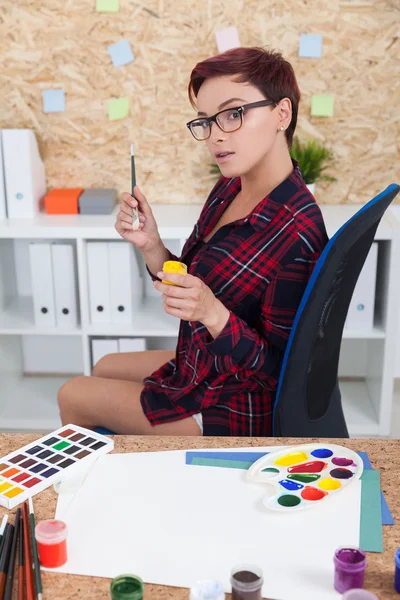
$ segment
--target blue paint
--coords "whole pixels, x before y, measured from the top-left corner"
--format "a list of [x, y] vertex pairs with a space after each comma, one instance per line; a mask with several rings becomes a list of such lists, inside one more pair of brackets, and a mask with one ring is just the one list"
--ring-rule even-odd
[[296, 491], [302, 489], [304, 486], [301, 484], [291, 480], [283, 479], [285, 480], [278, 481], [280, 485], [287, 490], [292, 491]]
[[318, 448], [311, 452], [311, 455], [317, 458], [328, 458], [332, 456], [333, 454], [333, 452], [331, 450], [322, 448]]
[[396, 592], [400, 593], [400, 548], [398, 548], [395, 553], [395, 567], [394, 586]]

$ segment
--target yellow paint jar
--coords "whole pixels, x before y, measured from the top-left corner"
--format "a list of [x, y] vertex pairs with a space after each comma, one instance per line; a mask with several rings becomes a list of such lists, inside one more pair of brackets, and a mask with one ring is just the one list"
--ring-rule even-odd
[[[166, 261], [163, 265], [163, 271], [165, 274], [169, 273], [176, 274], [180, 274], [187, 275], [187, 267], [185, 264], [178, 261]], [[162, 283], [170, 285], [174, 285], [178, 287], [182, 287], [176, 284], [163, 279], [162, 278]]]

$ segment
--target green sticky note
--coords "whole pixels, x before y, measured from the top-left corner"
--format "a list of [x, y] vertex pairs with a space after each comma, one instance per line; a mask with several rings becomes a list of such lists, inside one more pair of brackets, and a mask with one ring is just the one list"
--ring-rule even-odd
[[99, 12], [118, 12], [119, 10], [119, 0], [96, 0], [96, 11]]
[[122, 119], [127, 117], [129, 113], [129, 99], [126, 97], [122, 98], [108, 100], [108, 112], [110, 120], [117, 120]]
[[360, 548], [365, 551], [374, 552], [383, 552], [382, 508], [381, 505], [380, 479], [380, 473], [376, 470], [364, 470], [361, 479], [361, 505], [360, 528]]
[[193, 465], [204, 466], [218, 467], [227, 468], [241, 469], [245, 470], [249, 469], [253, 462], [248, 462], [231, 460], [219, 459], [212, 458], [212, 459], [196, 457], [193, 457], [191, 464]]
[[313, 95], [311, 103], [311, 116], [319, 116], [334, 117], [334, 96], [330, 95]]

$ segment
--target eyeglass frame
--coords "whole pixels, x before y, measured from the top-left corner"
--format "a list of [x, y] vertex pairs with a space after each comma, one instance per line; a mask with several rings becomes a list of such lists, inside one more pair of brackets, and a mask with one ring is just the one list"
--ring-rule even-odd
[[[232, 133], [238, 130], [242, 127], [243, 123], [243, 117], [245, 110], [262, 106], [277, 105], [278, 103], [272, 100], [265, 99], [263, 100], [235, 107], [226, 108], [214, 114], [213, 116], [207, 117], [200, 116], [190, 121], [186, 124], [190, 132], [196, 141], [206, 141], [211, 135], [211, 123], [215, 122], [219, 129], [225, 133]], [[217, 121], [217, 117], [222, 113], [230, 110], [238, 111], [240, 115], [240, 124], [238, 128], [228, 132], [224, 131]], [[196, 138], [191, 129], [191, 124], [202, 119], [207, 120], [210, 130], [210, 134], [206, 138], [202, 139]]]

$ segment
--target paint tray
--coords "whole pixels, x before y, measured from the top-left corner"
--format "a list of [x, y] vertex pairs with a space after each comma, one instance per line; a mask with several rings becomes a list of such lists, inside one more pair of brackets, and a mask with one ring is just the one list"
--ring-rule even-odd
[[256, 461], [247, 472], [247, 478], [250, 482], [270, 484], [273, 488], [273, 492], [263, 498], [263, 503], [266, 509], [284, 512], [291, 512], [306, 509], [319, 504], [340, 493], [345, 493], [345, 489], [361, 477], [363, 470], [363, 461], [357, 453], [340, 445], [311, 443], [294, 446], [276, 452], [272, 452]]
[[79, 471], [82, 464], [89, 463], [101, 455], [108, 453], [114, 449], [114, 444], [113, 440], [90, 430], [73, 425], [67, 425], [15, 451], [0, 459], [0, 505], [10, 509], [53, 484], [58, 483], [68, 476]]

